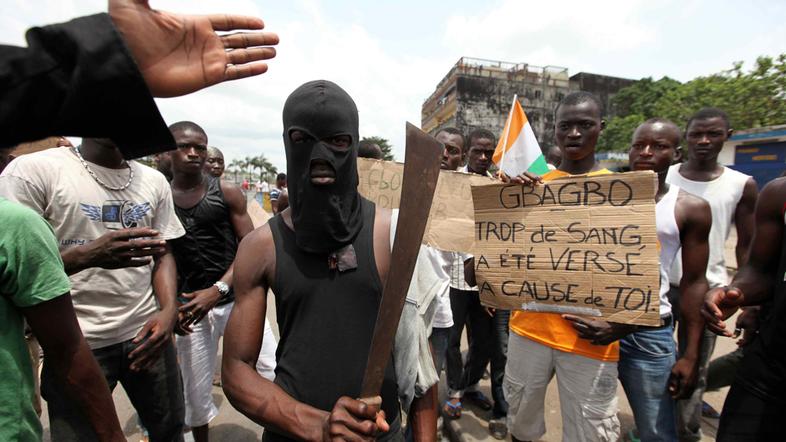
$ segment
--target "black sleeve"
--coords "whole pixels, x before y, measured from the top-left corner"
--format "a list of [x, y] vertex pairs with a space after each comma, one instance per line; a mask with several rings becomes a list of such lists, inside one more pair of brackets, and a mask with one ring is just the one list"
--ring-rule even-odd
[[113, 139], [126, 158], [130, 159], [157, 152], [174, 149], [174, 142], [127, 47], [107, 14], [100, 14], [75, 19], [69, 22], [31, 29], [26, 34], [28, 48], [0, 45], [0, 147], [6, 147], [51, 136], [61, 135]]

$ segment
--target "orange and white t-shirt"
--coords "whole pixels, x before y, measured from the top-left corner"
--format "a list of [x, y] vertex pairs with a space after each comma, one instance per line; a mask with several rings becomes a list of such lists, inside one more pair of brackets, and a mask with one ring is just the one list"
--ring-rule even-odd
[[[594, 345], [588, 340], [580, 338], [570, 322], [562, 318], [560, 314], [554, 313], [541, 313], [522, 311], [515, 311], [511, 313], [510, 326], [511, 331], [521, 336], [558, 350], [604, 361], [619, 361], [619, 346], [618, 341], [608, 345]], [[542, 175], [544, 182], [564, 177], [571, 175], [561, 170], [554, 170]], [[596, 175], [603, 175], [613, 173], [607, 169], [603, 169], [586, 174], [591, 176]]]

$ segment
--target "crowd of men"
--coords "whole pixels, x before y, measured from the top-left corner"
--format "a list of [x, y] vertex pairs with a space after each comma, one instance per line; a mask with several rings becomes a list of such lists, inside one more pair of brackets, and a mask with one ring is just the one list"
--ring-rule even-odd
[[[745, 328], [743, 355], [728, 363], [738, 368], [719, 420], [718, 441], [779, 440], [779, 418], [786, 410], [786, 303], [784, 299], [786, 178], [775, 179], [758, 193], [753, 179], [718, 163], [718, 154], [733, 130], [722, 109], [701, 108], [682, 125], [658, 117], [644, 122], [633, 133], [629, 151], [629, 168], [658, 174], [655, 215], [660, 258], [660, 325], [649, 328], [566, 314], [485, 309], [479, 300], [472, 254], [421, 247], [379, 397], [358, 399], [382, 291], [391, 263], [398, 212], [376, 206], [358, 193], [359, 122], [354, 100], [339, 86], [323, 79], [305, 83], [290, 94], [282, 110], [287, 173], [277, 185], [275, 216], [254, 230], [241, 189], [221, 179], [223, 156], [209, 150], [207, 133], [188, 120], [164, 127], [151, 96], [181, 95], [221, 81], [265, 72], [255, 61], [275, 56], [271, 48], [243, 49], [278, 42], [274, 33], [215, 35], [214, 29], [261, 28], [261, 20], [225, 16], [200, 19], [170, 15], [196, 43], [208, 39], [202, 60], [191, 60], [177, 33], [145, 4], [113, 1], [109, 13], [31, 32], [31, 49], [3, 48], [0, 68], [7, 65], [20, 87], [2, 95], [12, 105], [42, 85], [77, 96], [54, 94], [50, 108], [35, 110], [40, 126], [18, 125], [14, 136], [3, 135], [1, 147], [26, 139], [67, 132], [83, 136], [82, 142], [14, 158], [13, 148], [0, 147], [0, 317], [4, 318], [0, 338], [0, 440], [41, 440], [41, 428], [35, 403], [37, 350], [29, 351], [24, 338], [25, 323], [43, 349], [40, 392], [46, 401], [53, 441], [124, 440], [110, 392], [121, 382], [151, 441], [179, 441], [189, 429], [195, 441], [209, 440], [209, 423], [218, 413], [211, 396], [220, 337], [224, 338], [221, 385], [232, 406], [265, 428], [262, 440], [435, 440], [439, 413], [448, 419], [460, 419], [465, 400], [490, 411], [490, 436], [518, 441], [536, 440], [545, 434], [545, 389], [555, 376], [559, 391], [563, 441], [614, 441], [620, 439], [617, 380], [621, 382], [632, 408], [639, 438], [647, 441], [700, 440], [702, 404], [716, 335], [736, 336]], [[496, 135], [480, 127], [466, 135], [457, 128], [443, 127], [433, 135], [442, 143], [441, 169], [486, 176], [525, 187], [565, 176], [613, 174], [595, 161], [595, 148], [604, 124], [602, 102], [587, 92], [564, 96], [555, 110], [555, 148], [545, 152], [554, 169], [540, 177], [527, 172], [517, 176], [491, 173]], [[109, 121], [101, 105], [122, 98], [134, 120], [133, 133]], [[729, 282], [723, 249], [732, 226], [737, 229], [737, 275]], [[100, 72], [88, 68], [105, 52], [80, 50], [103, 46], [118, 49]], [[280, 339], [277, 344], [267, 319], [268, 293], [274, 298]], [[129, 158], [157, 150], [157, 171]], [[477, 386], [489, 364], [493, 398], [487, 398]], [[447, 402], [438, 404], [437, 382], [443, 368], [447, 378]], [[120, 87], [106, 97], [89, 89], [108, 82]], [[733, 334], [724, 321], [741, 308], [745, 309]], [[469, 353], [462, 359], [459, 342], [466, 327]], [[378, 147], [364, 146], [364, 155], [377, 156]], [[2, 112], [2, 125], [17, 120]], [[107, 124], [97, 129], [90, 117]]]

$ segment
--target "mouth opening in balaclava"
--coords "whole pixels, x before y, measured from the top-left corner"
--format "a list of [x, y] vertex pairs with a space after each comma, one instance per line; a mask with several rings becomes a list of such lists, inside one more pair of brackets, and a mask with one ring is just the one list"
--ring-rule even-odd
[[[319, 80], [303, 84], [290, 94], [284, 106], [283, 119], [290, 207], [298, 247], [306, 251], [316, 253], [331, 253], [351, 243], [362, 228], [361, 199], [357, 191], [358, 182], [357, 165], [358, 125], [358, 113], [354, 101], [341, 87], [329, 81]], [[316, 184], [312, 182], [312, 164], [322, 164], [322, 170], [332, 169], [335, 175], [333, 182], [328, 184]], [[340, 147], [330, 144], [330, 140], [339, 135], [348, 135], [351, 139], [349, 146]], [[293, 142], [290, 136], [295, 130], [304, 135], [302, 140]]]

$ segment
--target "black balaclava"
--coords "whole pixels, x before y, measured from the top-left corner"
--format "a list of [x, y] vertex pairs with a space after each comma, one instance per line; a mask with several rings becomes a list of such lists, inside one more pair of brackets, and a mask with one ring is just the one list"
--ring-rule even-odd
[[[362, 228], [361, 198], [357, 190], [358, 182], [357, 161], [358, 141], [358, 111], [352, 98], [339, 86], [327, 80], [318, 80], [303, 84], [290, 94], [284, 106], [283, 114], [284, 140], [286, 151], [290, 210], [295, 229], [296, 243], [303, 250], [314, 253], [329, 253], [334, 252], [351, 243]], [[310, 167], [312, 160], [323, 160], [332, 166], [336, 175], [334, 184], [317, 186], [311, 184]], [[340, 150], [321, 140], [339, 135], [350, 135], [352, 144], [345, 150]], [[311, 137], [295, 144], [290, 139], [290, 132], [298, 130]]]

